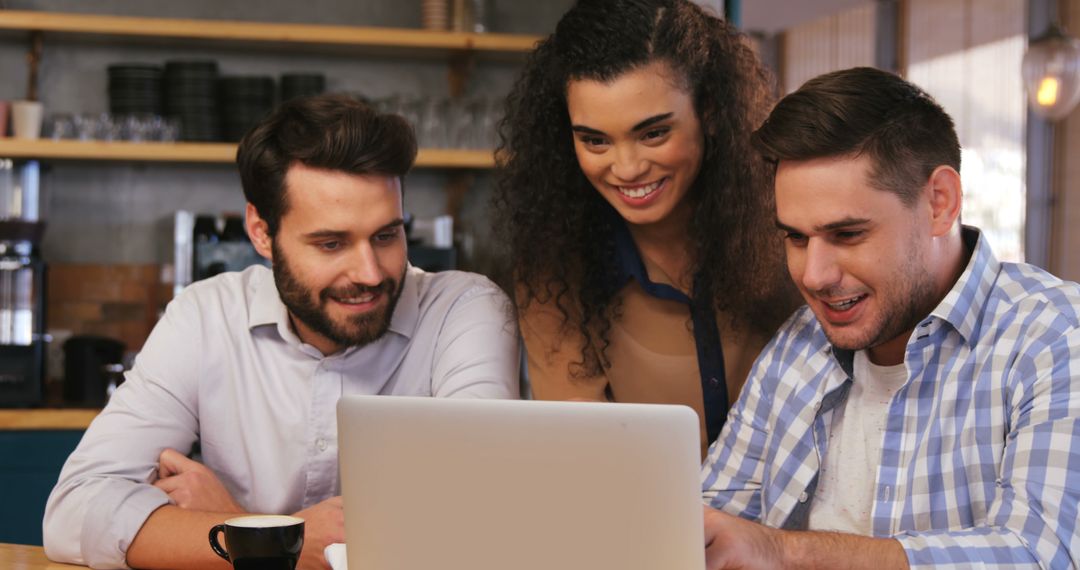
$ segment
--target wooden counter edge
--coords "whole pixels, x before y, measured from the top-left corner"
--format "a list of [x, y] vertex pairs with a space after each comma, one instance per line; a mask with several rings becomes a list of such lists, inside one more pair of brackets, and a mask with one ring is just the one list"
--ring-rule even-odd
[[32, 409], [28, 410], [0, 409], [0, 431], [60, 430], [85, 430], [100, 411], [96, 409]]
[[8, 570], [53, 570], [86, 568], [84, 567], [52, 562], [47, 559], [41, 546], [12, 544], [0, 543], [0, 566]]

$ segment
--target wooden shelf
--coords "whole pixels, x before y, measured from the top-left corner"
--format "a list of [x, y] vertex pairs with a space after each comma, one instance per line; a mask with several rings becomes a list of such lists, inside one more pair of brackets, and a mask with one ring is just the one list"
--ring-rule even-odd
[[[416, 29], [268, 23], [216, 20], [172, 19], [98, 15], [0, 9], [0, 30], [85, 35], [109, 38], [147, 38], [216, 41], [262, 44], [274, 47], [305, 45], [312, 46], [342, 46], [367, 51], [444, 56], [453, 59], [465, 54], [503, 55], [520, 56], [532, 50], [540, 36], [427, 31]], [[224, 143], [147, 143], [0, 139], [0, 158], [35, 158], [47, 160], [132, 161], [206, 163], [231, 163], [235, 161], [236, 145]], [[496, 165], [491, 151], [468, 150], [421, 149], [415, 165], [422, 168], [467, 169], [490, 169]]]
[[[47, 139], [25, 140], [7, 138], [0, 140], [0, 157], [51, 160], [128, 161], [208, 163], [235, 163], [236, 145], [229, 143], [142, 143], [62, 140], [56, 141]], [[464, 169], [490, 169], [496, 166], [492, 152], [481, 150], [420, 149], [415, 166], [421, 168]]]
[[420, 53], [454, 55], [464, 51], [492, 55], [520, 55], [531, 51], [541, 36], [428, 31], [419, 29], [249, 22], [220, 20], [171, 19], [11, 10], [0, 10], [0, 30], [59, 33], [117, 37], [182, 39], [227, 42], [252, 42], [279, 45], [351, 46], [362, 49], [387, 50], [404, 53]]
[[32, 409], [28, 410], [0, 410], [0, 431], [37, 430], [85, 430], [93, 419], [101, 412], [96, 409]]
[[429, 149], [420, 149], [416, 161], [416, 167], [427, 168], [482, 169], [493, 169], [496, 165], [493, 152], [484, 150]]
[[223, 143], [149, 143], [82, 141], [63, 140], [55, 141], [46, 139], [34, 140], [9, 139], [0, 139], [0, 156], [7, 158], [22, 158], [52, 160], [137, 161], [220, 163], [235, 161], [236, 145]]

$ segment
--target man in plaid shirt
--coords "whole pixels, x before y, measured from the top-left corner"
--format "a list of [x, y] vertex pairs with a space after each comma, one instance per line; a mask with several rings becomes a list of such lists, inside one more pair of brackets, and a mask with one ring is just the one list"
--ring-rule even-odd
[[979, 567], [1080, 568], [1080, 539], [1077, 528], [1080, 493], [1080, 287], [1030, 265], [998, 262], [979, 230], [961, 225], [960, 149], [951, 118], [924, 91], [893, 75], [867, 67], [819, 76], [782, 100], [754, 136], [758, 149], [777, 163], [775, 186], [777, 225], [784, 234], [789, 271], [809, 306], [797, 311], [763, 350], [702, 471], [708, 568], [838, 568]]

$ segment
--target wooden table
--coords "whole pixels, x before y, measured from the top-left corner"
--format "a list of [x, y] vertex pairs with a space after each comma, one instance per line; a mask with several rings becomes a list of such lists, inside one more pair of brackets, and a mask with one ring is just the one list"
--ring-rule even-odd
[[48, 560], [45, 555], [42, 547], [36, 546], [9, 544], [0, 543], [0, 568], [7, 570], [51, 570], [74, 569], [84, 569], [87, 567], [55, 563]]

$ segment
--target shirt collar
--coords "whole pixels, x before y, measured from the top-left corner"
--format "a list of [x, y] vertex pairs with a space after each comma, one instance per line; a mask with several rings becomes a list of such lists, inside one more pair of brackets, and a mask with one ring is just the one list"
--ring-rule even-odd
[[[931, 313], [931, 317], [935, 317], [946, 321], [961, 335], [965, 342], [969, 344], [974, 341], [975, 327], [999, 273], [1001, 266], [981, 232], [976, 227], [962, 226], [962, 238], [965, 249], [972, 252], [966, 268], [953, 286], [943, 299]], [[925, 324], [930, 319], [923, 319]]]
[[[281, 300], [271, 270], [260, 273], [254, 285], [255, 291], [249, 306], [248, 328], [254, 328], [259, 326], [276, 325], [281, 338], [299, 341], [292, 329], [287, 308]], [[392, 316], [389, 332], [396, 333], [411, 339], [419, 320], [419, 305], [418, 282], [423, 271], [409, 265], [406, 271], [402, 291]]]
[[401, 292], [392, 316], [389, 328], [389, 332], [397, 333], [407, 338], [412, 338], [418, 324], [420, 312], [419, 303], [419, 282], [424, 272], [420, 269], [409, 265], [405, 273]]
[[[930, 327], [934, 319], [939, 319], [948, 323], [960, 334], [966, 344], [970, 345], [975, 342], [975, 327], [995, 281], [1000, 270], [1000, 263], [994, 255], [989, 245], [978, 229], [972, 226], [962, 226], [961, 237], [965, 251], [972, 251], [966, 268], [947, 294], [931, 313], [917, 325], [917, 329]], [[854, 352], [834, 347], [830, 343], [829, 347], [840, 366], [851, 377]], [[913, 334], [912, 339], [918, 336]]]
[[613, 215], [612, 224], [615, 250], [616, 288], [620, 288], [628, 281], [632, 279], [642, 282], [647, 281], [647, 273], [642, 259], [624, 221]]
[[254, 293], [249, 304], [248, 319], [248, 327], [253, 328], [266, 325], [279, 325], [279, 330], [283, 325], [287, 331], [289, 321], [287, 309], [281, 301], [271, 269], [258, 272], [254, 281]]
[[614, 235], [616, 280], [613, 284], [613, 291], [618, 290], [630, 280], [635, 280], [646, 293], [657, 298], [690, 304], [691, 300], [683, 292], [672, 286], [664, 283], [655, 283], [649, 279], [647, 269], [627, 226], [625, 221], [612, 209], [611, 214]]

